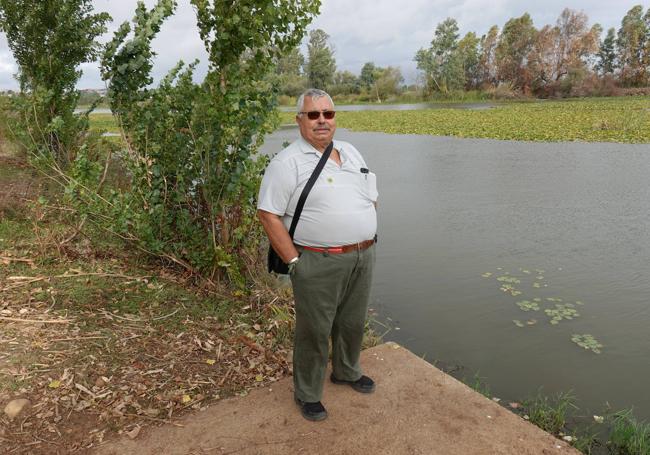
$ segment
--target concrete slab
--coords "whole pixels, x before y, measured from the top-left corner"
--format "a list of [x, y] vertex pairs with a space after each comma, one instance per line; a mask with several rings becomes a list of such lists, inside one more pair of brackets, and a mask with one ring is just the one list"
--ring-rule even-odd
[[381, 454], [516, 455], [580, 454], [576, 450], [442, 372], [402, 347], [391, 342], [362, 352], [362, 364], [365, 373], [376, 380], [377, 386], [375, 393], [367, 395], [357, 393], [347, 386], [334, 385], [326, 381], [323, 402], [330, 414], [327, 420], [315, 423], [304, 420], [293, 401], [292, 379], [288, 378], [266, 388], [254, 390], [247, 397], [224, 400], [201, 412], [189, 415], [178, 422], [182, 427], [170, 425], [143, 430], [136, 440], [122, 439], [102, 446], [95, 453], [105, 455], [139, 454], [247, 454], [254, 455], [289, 454], [326, 454], [330, 455]]

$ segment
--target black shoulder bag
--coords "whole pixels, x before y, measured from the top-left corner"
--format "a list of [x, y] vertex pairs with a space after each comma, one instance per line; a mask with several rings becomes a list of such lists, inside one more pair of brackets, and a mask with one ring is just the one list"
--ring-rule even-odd
[[[289, 235], [292, 240], [304, 205], [308, 195], [319, 176], [333, 149], [333, 141], [327, 147], [311, 175], [302, 192], [298, 201], [289, 231]], [[268, 254], [268, 271], [280, 274], [288, 274], [288, 267], [276, 252], [270, 244]]]

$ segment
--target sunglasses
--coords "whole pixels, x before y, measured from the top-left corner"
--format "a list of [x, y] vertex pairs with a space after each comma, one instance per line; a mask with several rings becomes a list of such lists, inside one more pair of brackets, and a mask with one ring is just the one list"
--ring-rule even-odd
[[329, 111], [318, 111], [298, 112], [301, 114], [307, 114], [308, 119], [311, 120], [315, 120], [319, 119], [321, 114], [323, 115], [324, 119], [329, 120], [333, 119], [335, 116], [336, 112], [328, 110]]

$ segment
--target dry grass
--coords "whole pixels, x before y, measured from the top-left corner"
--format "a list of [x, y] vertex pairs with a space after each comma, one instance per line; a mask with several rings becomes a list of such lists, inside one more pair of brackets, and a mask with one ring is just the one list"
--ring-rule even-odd
[[13, 421], [0, 412], [0, 445], [3, 453], [37, 453], [49, 454], [82, 452], [118, 433], [136, 434], [143, 425], [175, 422], [176, 417], [233, 394], [245, 394], [250, 388], [270, 384], [289, 374], [288, 353], [293, 317], [289, 293], [264, 287], [247, 293], [202, 288], [173, 269], [164, 269], [91, 232], [63, 244], [74, 228], [65, 224], [55, 197], [45, 204], [35, 202], [41, 187], [30, 170], [14, 158], [3, 156], [0, 188], [12, 188], [11, 194], [3, 192], [4, 201], [0, 209], [0, 410], [12, 399], [27, 398], [31, 405]]

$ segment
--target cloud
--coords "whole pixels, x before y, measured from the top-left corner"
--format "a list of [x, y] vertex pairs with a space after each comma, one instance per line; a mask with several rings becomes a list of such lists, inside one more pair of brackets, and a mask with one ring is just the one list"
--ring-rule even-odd
[[[502, 28], [506, 21], [526, 12], [530, 13], [536, 27], [555, 23], [564, 7], [584, 11], [589, 17], [591, 24], [598, 22], [606, 29], [613, 26], [618, 28], [625, 13], [640, 1], [636, 0], [547, 0], [543, 2], [528, 0], [322, 0], [321, 14], [311, 24], [310, 29], [321, 28], [327, 32], [334, 47], [338, 69], [358, 73], [365, 62], [371, 61], [380, 66], [400, 66], [408, 82], [415, 80], [415, 65], [413, 58], [418, 49], [429, 45], [437, 24], [451, 16], [458, 21], [461, 36], [471, 30], [480, 36], [495, 24]], [[159, 79], [181, 59], [188, 63], [198, 57], [202, 62], [196, 72], [199, 79], [206, 72], [207, 56], [196, 27], [194, 12], [188, 0], [180, 0], [175, 15], [163, 24], [162, 30], [153, 43], [154, 49], [158, 54], [154, 69], [155, 80]], [[102, 39], [108, 41], [121, 22], [133, 18], [136, 0], [94, 0], [95, 11], [107, 11], [114, 17], [108, 32]], [[17, 83], [13, 78], [16, 68], [3, 35], [0, 39], [0, 89], [17, 88]], [[84, 88], [103, 87], [97, 64], [83, 66], [84, 74], [79, 85]], [[155, 0], [144, 0], [148, 8], [155, 4]]]

